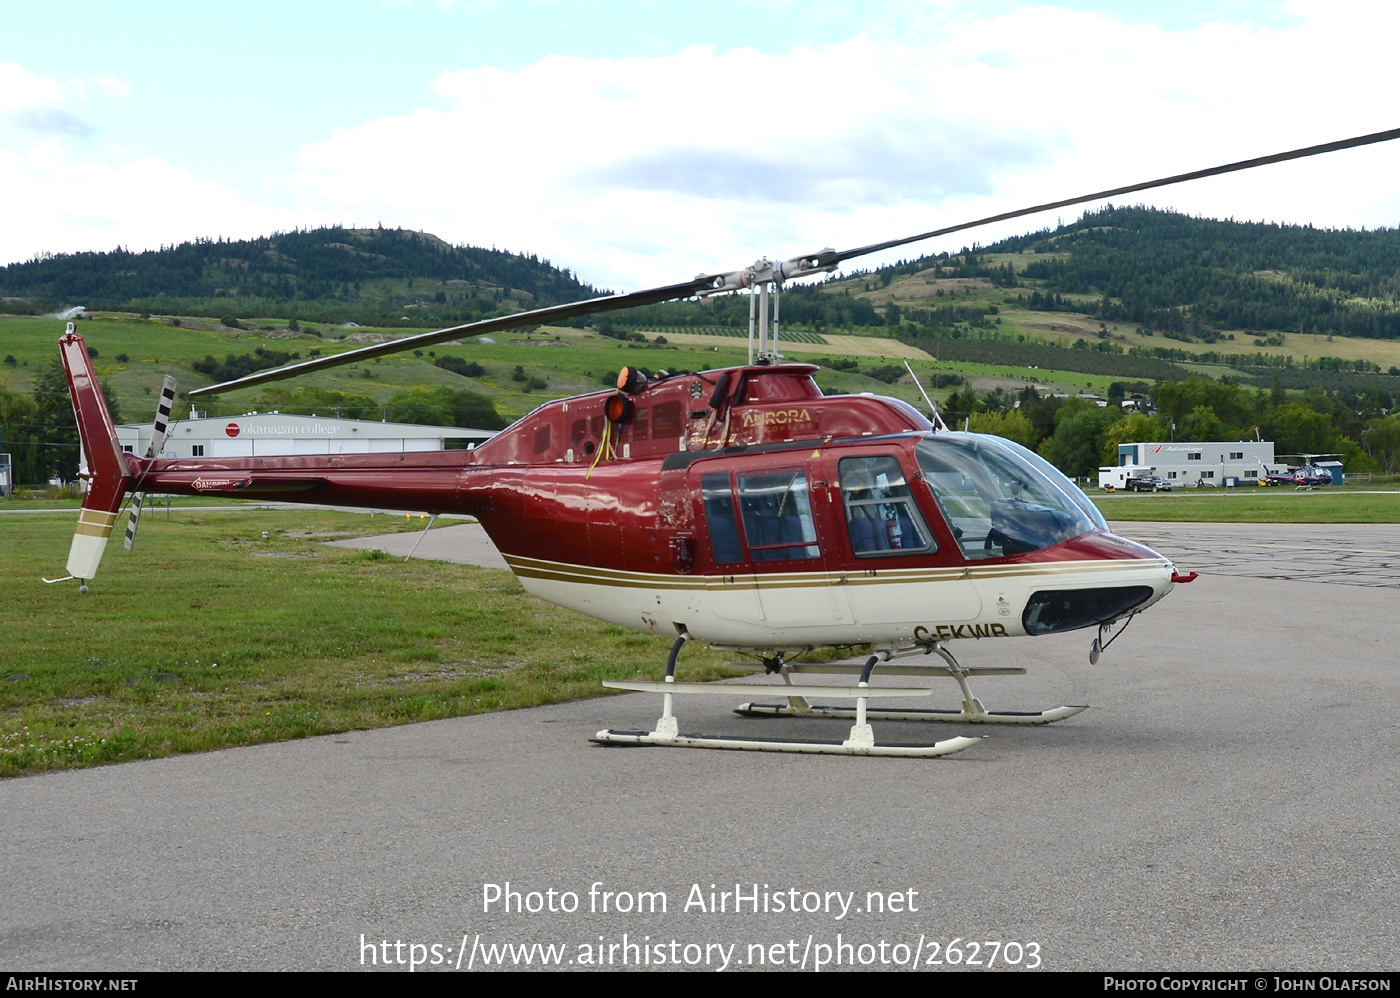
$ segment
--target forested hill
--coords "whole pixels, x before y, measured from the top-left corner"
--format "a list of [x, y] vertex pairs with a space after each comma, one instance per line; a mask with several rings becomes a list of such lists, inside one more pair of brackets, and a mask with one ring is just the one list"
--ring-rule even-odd
[[55, 255], [0, 268], [0, 296], [39, 308], [65, 306], [195, 314], [370, 320], [399, 317], [412, 307], [444, 319], [472, 318], [489, 313], [595, 296], [600, 292], [543, 259], [492, 249], [451, 245], [431, 234], [397, 229], [350, 229], [332, 227], [294, 231], [243, 241], [202, 240], [135, 254], [124, 250]]
[[998, 242], [981, 253], [1054, 254], [1029, 261], [1020, 277], [1043, 280], [1054, 293], [1101, 296], [1101, 317], [1164, 329], [1188, 329], [1208, 325], [1220, 328], [1292, 331], [1389, 338], [1400, 337], [1400, 229], [1360, 231], [1206, 219], [1161, 210], [1109, 206], [1068, 225]]

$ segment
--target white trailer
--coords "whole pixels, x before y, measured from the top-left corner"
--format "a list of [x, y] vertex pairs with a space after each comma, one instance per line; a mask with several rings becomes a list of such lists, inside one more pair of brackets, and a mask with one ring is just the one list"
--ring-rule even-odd
[[1100, 467], [1098, 484], [1100, 489], [1111, 490], [1126, 488], [1130, 479], [1152, 475], [1156, 473], [1156, 466], [1132, 464], [1127, 465]]

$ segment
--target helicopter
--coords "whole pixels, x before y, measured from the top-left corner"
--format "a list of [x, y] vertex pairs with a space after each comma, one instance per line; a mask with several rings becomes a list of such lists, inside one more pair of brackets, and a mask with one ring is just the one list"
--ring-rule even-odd
[[[71, 322], [59, 342], [87, 464], [87, 488], [66, 567], [85, 593], [129, 493], [133, 495], [124, 546], [133, 548], [144, 493], [218, 496], [465, 514], [478, 519], [526, 590], [543, 599], [617, 625], [673, 638], [663, 681], [604, 681], [604, 687], [662, 694], [662, 715], [651, 730], [602, 730], [594, 743], [926, 758], [961, 751], [979, 739], [959, 736], [916, 746], [875, 741], [871, 720], [954, 721], [976, 724], [1048, 724], [1088, 709], [1075, 704], [1030, 712], [988, 711], [969, 688], [970, 677], [1024, 674], [1025, 668], [962, 666], [948, 646], [957, 639], [996, 640], [1097, 628], [1091, 662], [1142, 612], [1197, 575], [1180, 573], [1166, 556], [1112, 533], [1100, 512], [1074, 483], [1034, 452], [1002, 438], [947, 429], [930, 399], [931, 419], [901, 400], [871, 395], [823, 396], [810, 364], [786, 363], [780, 353], [780, 289], [787, 280], [831, 272], [847, 259], [1021, 215], [1400, 137], [1395, 129], [1072, 198], [839, 252], [831, 248], [662, 287], [526, 311], [347, 351], [189, 392], [195, 398], [463, 337], [675, 299], [734, 292], [749, 293], [749, 363], [738, 367], [694, 372], [620, 370], [615, 389], [547, 402], [484, 444], [468, 451], [235, 458], [161, 458], [174, 386], [167, 380], [147, 455], [122, 453], [84, 343]], [[854, 720], [844, 741], [682, 734], [673, 706], [677, 693], [781, 697], [785, 703], [741, 703], [737, 713], [752, 717], [798, 716]], [[753, 656], [783, 684], [676, 682], [679, 653], [692, 639]], [[881, 676], [949, 677], [963, 693], [960, 710], [871, 708], [870, 700], [928, 697], [931, 687], [871, 685], [877, 666]], [[808, 663], [798, 659], [814, 649], [868, 647], [865, 663]], [[816, 685], [793, 681], [812, 674], [845, 675], [854, 685]], [[852, 706], [813, 703], [821, 698], [855, 702]]]
[[1327, 469], [1313, 462], [1318, 458], [1335, 458], [1345, 456], [1337, 453], [1314, 454], [1292, 455], [1303, 458], [1303, 465], [1280, 472], [1274, 472], [1264, 467], [1264, 483], [1271, 486], [1275, 485], [1290, 484], [1301, 490], [1311, 490], [1317, 487], [1330, 485], [1334, 483], [1333, 477]]

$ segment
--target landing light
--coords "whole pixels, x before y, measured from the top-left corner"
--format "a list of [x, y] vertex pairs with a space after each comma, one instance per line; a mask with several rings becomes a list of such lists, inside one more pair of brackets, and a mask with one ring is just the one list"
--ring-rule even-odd
[[615, 394], [608, 398], [605, 407], [605, 413], [608, 420], [615, 424], [620, 424], [630, 417], [632, 409], [632, 404], [630, 400], [621, 394]]

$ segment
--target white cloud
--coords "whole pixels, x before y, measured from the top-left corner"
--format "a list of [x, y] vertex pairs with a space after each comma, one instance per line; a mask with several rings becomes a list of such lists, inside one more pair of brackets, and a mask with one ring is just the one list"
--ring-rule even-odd
[[111, 96], [127, 100], [130, 96], [130, 85], [128, 80], [109, 75], [103, 75], [96, 78], [95, 82], [101, 89]]
[[[1290, 6], [1301, 27], [1279, 31], [1217, 22], [1182, 32], [1056, 8], [1029, 8], [992, 18], [929, 16], [891, 32], [779, 55], [698, 47], [660, 58], [589, 59], [549, 57], [516, 72], [484, 68], [443, 73], [433, 88], [451, 105], [368, 122], [303, 149], [293, 188], [311, 205], [434, 231], [451, 240], [537, 251], [604, 283], [635, 287], [828, 245], [859, 244], [995, 212], [1393, 125], [1389, 49], [1400, 11], [1298, 2]], [[1389, 183], [1400, 149], [1352, 153], [1156, 193], [1149, 200], [1198, 213], [1338, 225], [1395, 224], [1400, 204]], [[1015, 222], [950, 240], [942, 248], [1027, 230], [1054, 218]]]
[[[1400, 124], [1395, 119], [1390, 43], [1400, 25], [1400, 7], [1331, 0], [1288, 0], [1295, 27], [1275, 29], [1222, 21], [1179, 32], [1093, 13], [1038, 6], [989, 17], [928, 5], [844, 42], [776, 54], [695, 47], [661, 57], [597, 59], [549, 56], [514, 72], [487, 67], [442, 72], [433, 85], [436, 104], [364, 122], [302, 147], [295, 172], [240, 194], [211, 180], [215, 164], [202, 176], [150, 157], [135, 160], [111, 149], [66, 153], [64, 142], [86, 124], [65, 103], [65, 88], [12, 64], [0, 66], [0, 120], [11, 124], [0, 171], [11, 209], [0, 235], [0, 258], [18, 259], [42, 249], [154, 246], [196, 236], [247, 235], [323, 221], [422, 228], [450, 240], [539, 253], [601, 285], [635, 288], [831, 245], [845, 247], [934, 228], [1018, 207]], [[1128, 198], [1215, 216], [1359, 226], [1400, 222], [1399, 143]], [[1056, 221], [1051, 216], [1014, 221], [894, 253], [910, 254], [990, 240]], [[126, 96], [124, 80], [96, 78], [101, 94]]]
[[75, 159], [55, 139], [35, 144], [22, 153], [0, 150], [0, 188], [6, 191], [6, 225], [0, 228], [0, 260], [15, 261], [31, 258], [37, 253], [112, 249], [120, 245], [136, 250], [197, 238], [220, 235], [245, 237], [293, 227], [303, 217], [300, 213], [250, 203], [232, 192], [159, 159], [143, 158], [115, 165]]
[[0, 116], [19, 110], [58, 104], [63, 100], [63, 89], [55, 80], [36, 76], [16, 63], [0, 63]]

